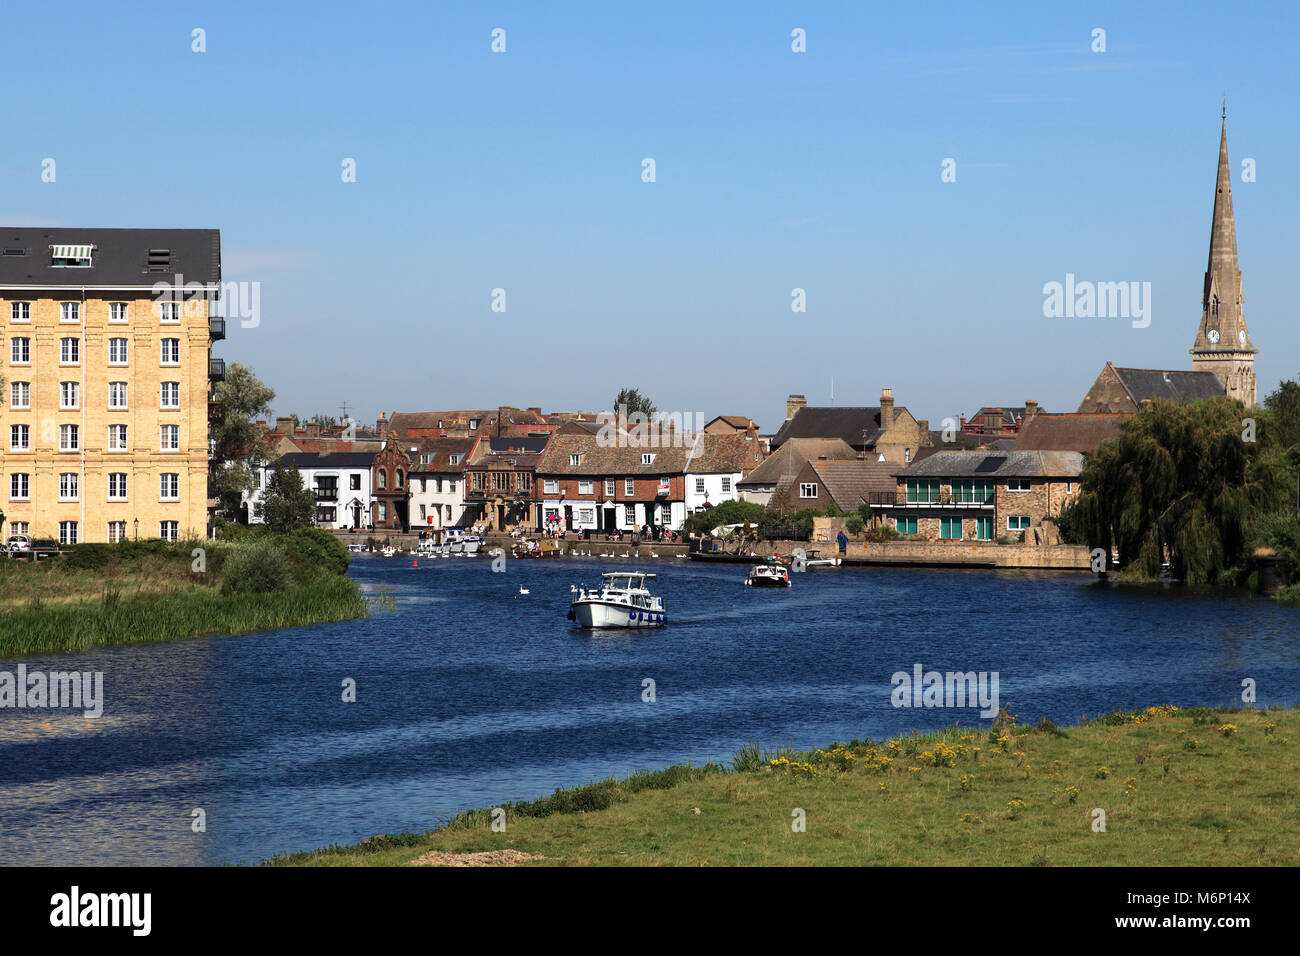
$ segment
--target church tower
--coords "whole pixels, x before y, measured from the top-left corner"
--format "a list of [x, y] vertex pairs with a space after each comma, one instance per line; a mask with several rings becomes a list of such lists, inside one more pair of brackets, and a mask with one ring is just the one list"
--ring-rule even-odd
[[1241, 272], [1239, 268], [1231, 190], [1231, 172], [1226, 141], [1226, 106], [1222, 118], [1221, 137], [1208, 266], [1204, 280], [1202, 317], [1192, 352], [1194, 370], [1213, 372], [1224, 385], [1227, 397], [1241, 400], [1248, 408], [1256, 404], [1255, 353], [1244, 317]]

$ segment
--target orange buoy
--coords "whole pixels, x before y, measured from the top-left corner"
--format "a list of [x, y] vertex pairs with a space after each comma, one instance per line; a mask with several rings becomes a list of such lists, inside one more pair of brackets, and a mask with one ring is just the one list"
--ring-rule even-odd
[[418, 560], [413, 560], [412, 565], [413, 568], [418, 568]]

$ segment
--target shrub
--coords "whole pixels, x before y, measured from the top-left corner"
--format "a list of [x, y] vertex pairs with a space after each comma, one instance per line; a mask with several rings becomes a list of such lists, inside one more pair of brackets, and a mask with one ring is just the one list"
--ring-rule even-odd
[[864, 527], [863, 519], [857, 514], [848, 516], [845, 522], [845, 528], [851, 534], [856, 535], [862, 532]]
[[291, 583], [292, 573], [284, 553], [270, 541], [256, 539], [236, 545], [225, 559], [222, 593], [264, 593], [287, 589]]
[[292, 558], [309, 566], [334, 575], [341, 575], [346, 573], [350, 560], [350, 555], [346, 548], [336, 537], [326, 530], [318, 528], [299, 528], [285, 538], [285, 549]]
[[74, 570], [102, 570], [108, 565], [113, 546], [101, 543], [83, 543], [70, 547], [62, 557], [62, 563], [64, 567]]

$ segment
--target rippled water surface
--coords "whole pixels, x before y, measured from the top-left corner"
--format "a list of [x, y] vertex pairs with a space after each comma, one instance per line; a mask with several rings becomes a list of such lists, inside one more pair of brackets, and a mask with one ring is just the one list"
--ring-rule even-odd
[[[872, 569], [809, 571], [787, 591], [745, 589], [743, 566], [700, 566], [679, 558], [651, 562], [671, 618], [667, 629], [595, 634], [575, 630], [566, 619], [570, 583], [589, 583], [629, 561], [514, 561], [503, 574], [491, 574], [487, 559], [361, 558], [351, 572], [369, 593], [393, 598], [366, 620], [236, 637], [209, 638], [24, 661], [30, 670], [104, 671], [105, 712], [97, 721], [69, 712], [0, 709], [0, 863], [201, 864], [242, 861], [400, 830], [426, 830], [461, 808], [534, 797], [605, 776], [682, 762], [725, 761], [747, 741], [804, 747], [980, 720], [974, 711], [893, 708], [890, 675], [921, 662], [927, 669], [999, 671], [1001, 698], [1023, 719], [1074, 722], [1082, 715], [1168, 702], [1184, 705], [1236, 703], [1243, 677], [1255, 678], [1261, 705], [1300, 700], [1300, 613], [1263, 600], [1098, 588], [1087, 575]], [[356, 679], [357, 703], [341, 702], [343, 679]], [[206, 811], [207, 832], [190, 832], [195, 807]], [[643, 679], [655, 680], [657, 701], [642, 702]]]

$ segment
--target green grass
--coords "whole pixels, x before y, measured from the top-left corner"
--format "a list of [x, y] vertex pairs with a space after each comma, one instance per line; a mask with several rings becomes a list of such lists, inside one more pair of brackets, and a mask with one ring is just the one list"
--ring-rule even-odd
[[38, 610], [16, 609], [0, 615], [0, 658], [39, 654], [81, 651], [91, 647], [150, 643], [197, 636], [235, 634], [362, 617], [368, 613], [366, 601], [351, 578], [331, 577], [311, 584], [271, 593], [224, 595], [204, 588], [165, 597], [125, 601], [108, 597], [101, 601], [49, 606]]
[[[1105, 717], [1067, 728], [1019, 725], [1000, 717], [991, 733], [956, 729], [882, 743], [855, 741], [804, 754], [766, 753], [751, 745], [737, 753], [738, 771], [710, 764], [599, 782], [524, 804], [505, 804], [506, 832], [493, 832], [491, 809], [462, 812], [450, 824], [428, 833], [375, 837], [359, 845], [275, 857], [270, 865], [402, 865], [429, 851], [468, 853], [510, 848], [545, 857], [526, 865], [1295, 865], [1300, 862], [1300, 711], [1156, 710]], [[1094, 807], [1106, 811], [1106, 832], [1094, 832]], [[793, 831], [794, 810], [805, 812], [806, 832]]]

